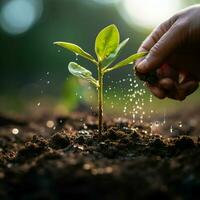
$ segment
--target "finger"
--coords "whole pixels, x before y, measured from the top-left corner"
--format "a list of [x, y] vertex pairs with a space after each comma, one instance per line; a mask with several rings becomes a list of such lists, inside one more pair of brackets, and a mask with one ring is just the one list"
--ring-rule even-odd
[[178, 72], [171, 67], [171, 66], [167, 64], [164, 64], [156, 70], [157, 77], [160, 79], [166, 78], [170, 78], [174, 80], [174, 81], [177, 80], [178, 80]]
[[169, 19], [164, 22], [155, 28], [152, 32], [142, 43], [138, 50], [138, 52], [149, 51], [158, 41], [170, 28], [173, 25], [177, 18], [173, 17]]
[[148, 84], [147, 85], [147, 86], [153, 94], [155, 96], [160, 99], [164, 99], [166, 96], [166, 95], [165, 91], [156, 86], [155, 86]]
[[160, 88], [166, 90], [170, 90], [174, 89], [175, 85], [175, 83], [172, 79], [168, 78], [164, 78], [160, 80], [159, 81], [158, 83]]
[[190, 81], [183, 83], [178, 86], [177, 91], [178, 89], [178, 94], [177, 98], [180, 100], [184, 100], [187, 96], [191, 94], [198, 88], [199, 84], [197, 81]]
[[185, 36], [183, 33], [184, 33], [184, 26], [182, 26], [174, 24], [155, 44], [150, 50], [148, 54], [143, 61], [138, 64], [137, 66], [137, 70], [141, 73], [147, 73], [152, 70], [156, 68], [162, 64], [163, 63], [164, 63], [167, 58], [181, 43], [183, 40]]
[[175, 89], [168, 92], [167, 97], [173, 99], [177, 100], [182, 101], [189, 95], [192, 93], [198, 88], [199, 84], [198, 82], [193, 80], [194, 81], [189, 81], [181, 84], [177, 86], [176, 87]]
[[[169, 29], [176, 20], [178, 18], [174, 16], [163, 23], [161, 24], [153, 30], [151, 34], [144, 40], [138, 50], [138, 52], [146, 52], [150, 51], [150, 50], [158, 41]], [[135, 64], [137, 65], [144, 59], [140, 59], [138, 60], [137, 60]]]

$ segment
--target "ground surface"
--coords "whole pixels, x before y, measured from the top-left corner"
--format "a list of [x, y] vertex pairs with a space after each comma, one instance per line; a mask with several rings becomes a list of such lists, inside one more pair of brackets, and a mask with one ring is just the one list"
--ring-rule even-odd
[[[200, 137], [200, 108], [196, 108], [187, 112], [179, 112], [168, 117], [164, 126], [153, 124], [152, 130], [149, 124], [133, 124], [129, 119], [106, 119], [105, 128], [105, 133], [100, 137], [97, 132], [97, 122], [95, 116], [86, 115], [85, 113], [75, 113], [71, 116], [55, 117], [44, 115], [36, 119], [33, 117], [25, 120], [22, 118], [0, 116], [0, 199], [61, 199], [64, 195], [65, 199], [150, 199], [154, 198], [167, 199], [198, 199], [200, 188]], [[19, 132], [17, 135], [14, 128], [18, 128]], [[173, 131], [170, 132], [171, 124], [173, 124]], [[179, 121], [183, 121], [181, 126]]]

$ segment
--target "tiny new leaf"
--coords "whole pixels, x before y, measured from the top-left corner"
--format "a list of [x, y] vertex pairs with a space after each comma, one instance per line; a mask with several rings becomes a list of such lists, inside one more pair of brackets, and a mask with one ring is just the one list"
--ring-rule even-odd
[[105, 59], [102, 64], [102, 66], [106, 67], [110, 65], [111, 63], [115, 61], [120, 54], [122, 50], [128, 42], [129, 40], [129, 38], [126, 39], [119, 44], [119, 45], [114, 52], [113, 52], [106, 58]]
[[120, 37], [119, 32], [116, 26], [114, 25], [110, 25], [105, 28], [97, 35], [95, 43], [95, 51], [99, 62], [101, 62], [113, 52], [115, 51], [119, 44]]

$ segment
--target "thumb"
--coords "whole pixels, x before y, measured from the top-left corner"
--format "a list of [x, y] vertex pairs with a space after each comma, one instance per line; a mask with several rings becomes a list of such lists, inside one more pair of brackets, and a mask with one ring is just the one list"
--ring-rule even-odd
[[158, 40], [150, 50], [149, 53], [144, 60], [140, 62], [137, 66], [137, 71], [141, 73], [147, 73], [152, 70], [158, 67], [166, 61], [167, 57], [171, 55], [176, 48], [179, 47], [184, 38], [184, 31], [182, 27], [178, 25], [178, 26], [174, 24], [162, 37]]

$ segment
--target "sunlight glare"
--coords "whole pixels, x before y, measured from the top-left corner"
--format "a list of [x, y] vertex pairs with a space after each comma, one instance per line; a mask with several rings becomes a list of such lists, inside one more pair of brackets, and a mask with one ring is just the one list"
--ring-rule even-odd
[[42, 11], [42, 0], [12, 0], [10, 1], [5, 1], [5, 4], [1, 7], [0, 14], [0, 25], [3, 30], [8, 33], [13, 34], [20, 34], [26, 32], [35, 22], [41, 15]]
[[151, 28], [156, 26], [160, 24], [162, 21], [167, 19], [171, 16], [181, 8], [181, 1], [179, 0], [164, 0], [166, 1], [160, 0], [122, 0], [120, 4], [119, 5], [119, 11], [122, 16], [128, 23], [132, 25], [135, 24], [139, 26], [147, 28]]

